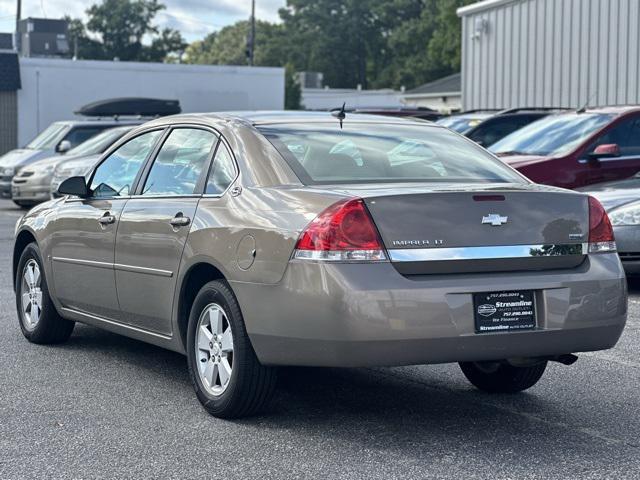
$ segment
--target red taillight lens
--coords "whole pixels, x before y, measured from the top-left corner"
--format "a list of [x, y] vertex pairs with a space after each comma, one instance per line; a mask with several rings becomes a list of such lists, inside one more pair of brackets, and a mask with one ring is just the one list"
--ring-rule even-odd
[[363, 260], [368, 261], [385, 259], [384, 248], [376, 228], [362, 199], [350, 199], [341, 201], [327, 208], [306, 227], [297, 243], [296, 248], [295, 258], [300, 258], [322, 260], [354, 261]]
[[590, 253], [605, 252], [610, 252], [616, 250], [614, 235], [612, 226], [608, 216], [602, 204], [595, 198], [590, 196], [588, 200], [589, 202], [589, 249]]

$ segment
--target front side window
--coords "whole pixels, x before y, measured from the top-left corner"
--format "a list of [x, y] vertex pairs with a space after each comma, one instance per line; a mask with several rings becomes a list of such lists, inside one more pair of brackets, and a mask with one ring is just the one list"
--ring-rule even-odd
[[593, 152], [597, 146], [607, 144], [615, 144], [619, 146], [621, 156], [635, 156], [640, 155], [640, 118], [632, 118], [623, 121], [599, 137], [590, 147], [588, 151]]
[[143, 189], [142, 195], [190, 195], [196, 193], [197, 183], [217, 141], [217, 135], [207, 130], [180, 128], [172, 131], [162, 146], [151, 168]]
[[236, 174], [234, 162], [231, 154], [222, 141], [217, 150], [213, 165], [206, 187], [205, 193], [209, 194], [218, 195], [222, 194], [231, 184], [235, 178]]
[[519, 183], [523, 181], [519, 175], [475, 144], [444, 128], [428, 125], [351, 123], [347, 121], [342, 128], [337, 124], [320, 123], [304, 125], [266, 125], [259, 128], [286, 160], [302, 182], [307, 184], [352, 183], [444, 182], [510, 182]]
[[115, 128], [109, 129], [98, 134], [67, 152], [67, 157], [77, 156], [94, 155], [102, 153], [113, 144], [128, 132], [133, 127], [119, 127]]
[[149, 155], [162, 132], [160, 129], [137, 136], [121, 146], [99, 165], [94, 174], [90, 186], [93, 197], [98, 198], [125, 196], [129, 195], [134, 181], [143, 163]]

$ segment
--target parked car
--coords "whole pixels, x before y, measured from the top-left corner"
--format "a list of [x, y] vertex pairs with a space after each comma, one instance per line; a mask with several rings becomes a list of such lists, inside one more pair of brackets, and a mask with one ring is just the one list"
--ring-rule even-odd
[[634, 176], [628, 179], [592, 185], [579, 190], [587, 192], [599, 200], [607, 211], [613, 226], [618, 252], [627, 275], [640, 275], [640, 173]]
[[535, 121], [545, 117], [553, 113], [557, 113], [559, 109], [543, 108], [515, 108], [499, 112], [483, 120], [474, 127], [464, 133], [466, 136], [482, 146], [488, 147], [510, 134]]
[[70, 161], [88, 156], [92, 158], [102, 153], [135, 126], [129, 125], [121, 127], [111, 128], [95, 136], [72, 149], [65, 156], [56, 156], [41, 160], [23, 168], [12, 179], [12, 200], [17, 204], [24, 207], [31, 206], [51, 199], [51, 184], [54, 173], [57, 167]]
[[443, 117], [435, 122], [452, 130], [464, 135], [480, 124], [484, 121], [496, 115], [499, 112], [496, 110], [471, 110], [455, 114], [447, 117]]
[[[106, 129], [121, 125], [126, 122], [112, 119], [110, 120], [80, 120], [56, 122], [52, 124], [39, 135], [23, 149], [13, 150], [0, 157], [0, 198], [11, 198], [11, 183], [14, 176], [21, 168], [56, 154], [60, 155], [65, 153]], [[16, 201], [18, 205], [23, 206], [20, 201]]]
[[616, 252], [610, 221], [598, 201], [582, 193], [537, 186], [469, 140], [435, 124], [420, 121], [338, 113], [283, 112], [279, 113], [185, 115], [155, 120], [133, 130], [107, 151], [89, 175], [67, 178], [58, 189], [65, 197], [35, 207], [17, 223], [13, 267], [19, 323], [25, 338], [34, 343], [62, 342], [71, 335], [75, 322], [83, 322], [186, 354], [190, 378], [200, 402], [211, 414], [228, 418], [251, 414], [265, 407], [274, 390], [277, 365], [349, 367], [457, 362], [472, 385], [489, 392], [519, 392], [536, 384], [549, 361], [573, 364], [576, 352], [606, 349], [615, 345], [625, 325], [627, 308], [625, 275]]
[[631, 177], [640, 170], [640, 107], [623, 107], [619, 106], [588, 109], [551, 115], [535, 122], [513, 133], [490, 147], [491, 151], [532, 180], [539, 183], [567, 188], [576, 188], [592, 184]]
[[[180, 112], [180, 106], [178, 101], [146, 98], [118, 98], [98, 101], [81, 107], [76, 113], [92, 119], [55, 122], [42, 132], [24, 148], [13, 150], [0, 157], [0, 198], [11, 198], [12, 180], [16, 173], [25, 166], [55, 155], [65, 153], [106, 129], [126, 125], [138, 125], [141, 117], [152, 117]], [[27, 206], [31, 200], [24, 204], [21, 200], [16, 202], [19, 206]], [[128, 119], [121, 117], [125, 115], [136, 117]], [[104, 119], [105, 115], [111, 118]]]

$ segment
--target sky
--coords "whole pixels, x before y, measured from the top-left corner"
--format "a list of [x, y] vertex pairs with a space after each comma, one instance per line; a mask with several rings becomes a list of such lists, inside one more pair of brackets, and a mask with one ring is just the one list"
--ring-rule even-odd
[[[156, 16], [155, 23], [161, 27], [169, 27], [179, 30], [188, 41], [198, 40], [209, 33], [225, 26], [250, 17], [251, 7], [251, 0], [159, 0], [167, 7]], [[22, 0], [22, 18], [32, 17], [59, 18], [67, 14], [73, 17], [86, 18], [85, 10], [101, 0]], [[256, 17], [263, 20], [278, 21], [278, 9], [285, 5], [286, 0], [256, 0]], [[0, 32], [12, 32], [15, 28], [16, 0], [0, 0]]]

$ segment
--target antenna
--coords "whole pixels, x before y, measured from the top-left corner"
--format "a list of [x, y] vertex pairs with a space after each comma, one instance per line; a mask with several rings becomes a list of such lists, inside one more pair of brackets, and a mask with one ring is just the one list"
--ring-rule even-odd
[[344, 102], [342, 107], [333, 109], [330, 111], [331, 115], [339, 119], [341, 130], [343, 127], [343, 122], [346, 117], [346, 113], [345, 109], [346, 105], [346, 102]]
[[589, 104], [597, 94], [599, 92], [595, 91], [597, 92], [594, 92], [584, 105], [576, 111], [577, 114], [581, 114], [586, 112], [587, 107]]

